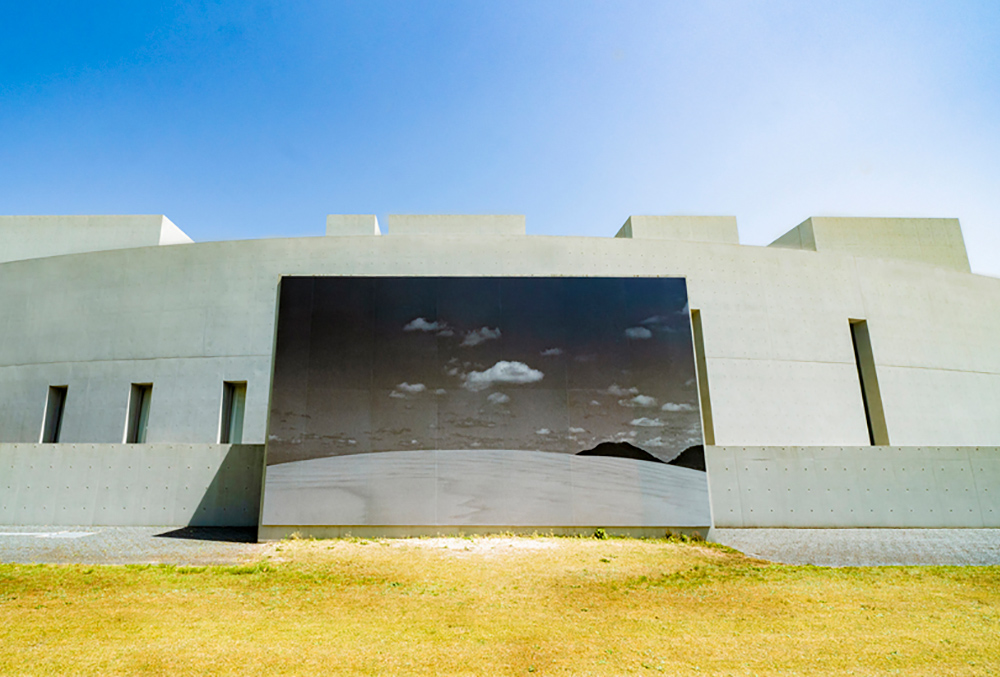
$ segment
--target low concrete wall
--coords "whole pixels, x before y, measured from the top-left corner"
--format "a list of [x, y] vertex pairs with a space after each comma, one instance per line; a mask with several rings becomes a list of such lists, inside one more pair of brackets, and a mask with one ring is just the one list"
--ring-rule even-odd
[[[1000, 527], [1000, 447], [707, 447], [705, 452], [714, 527]], [[0, 525], [256, 526], [260, 507], [264, 445], [164, 444], [0, 444]]]
[[0, 525], [230, 526], [256, 526], [259, 514], [264, 445], [173, 444], [0, 444]]
[[911, 528], [962, 527], [1000, 527], [1000, 447], [754, 447], [718, 446], [705, 449], [714, 526], [719, 528], [764, 527], [907, 527]]

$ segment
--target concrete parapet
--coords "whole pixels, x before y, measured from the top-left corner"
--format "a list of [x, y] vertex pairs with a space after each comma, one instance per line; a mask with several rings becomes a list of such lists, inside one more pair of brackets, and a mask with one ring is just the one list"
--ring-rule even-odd
[[784, 447], [717, 446], [705, 448], [714, 528], [774, 527], [809, 528], [890, 527], [923, 528], [1000, 527], [1000, 447], [902, 447], [876, 446]]
[[971, 270], [958, 219], [950, 218], [881, 218], [859, 217], [811, 217], [771, 243], [771, 247], [798, 249], [829, 253], [833, 252], [875, 258], [915, 261], [964, 272]]
[[169, 444], [0, 444], [0, 525], [175, 526], [256, 526], [259, 513], [264, 445]]
[[377, 217], [373, 215], [328, 215], [326, 222], [326, 236], [350, 236], [381, 235]]
[[736, 216], [663, 216], [631, 215], [614, 237], [621, 238], [669, 240], [691, 242], [731, 244], [739, 244]]
[[98, 216], [0, 216], [0, 263], [4, 262], [73, 254], [140, 247], [192, 243], [191, 239], [164, 215], [102, 215]]
[[388, 215], [388, 230], [390, 235], [429, 235], [446, 237], [457, 236], [517, 236], [526, 234], [525, 216], [521, 215]]

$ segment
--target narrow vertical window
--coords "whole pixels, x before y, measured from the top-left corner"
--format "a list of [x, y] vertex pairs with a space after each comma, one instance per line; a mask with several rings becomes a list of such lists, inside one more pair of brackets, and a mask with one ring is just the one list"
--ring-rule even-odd
[[247, 385], [246, 382], [224, 382], [219, 442], [223, 444], [242, 444], [243, 425]]
[[889, 439], [879, 387], [869, 331], [866, 320], [859, 320], [851, 319], [849, 323], [851, 332], [863, 403], [868, 429], [870, 444], [875, 445], [889, 445]]
[[707, 366], [704, 347], [704, 343], [700, 310], [691, 309], [691, 319], [693, 338], [693, 342], [696, 364], [696, 374], [702, 417], [703, 436], [706, 445], [715, 445], [714, 430], [707, 372]]
[[146, 440], [153, 384], [132, 384], [129, 402], [125, 443], [145, 443]]
[[59, 443], [64, 408], [68, 386], [49, 386], [41, 438], [41, 443]]

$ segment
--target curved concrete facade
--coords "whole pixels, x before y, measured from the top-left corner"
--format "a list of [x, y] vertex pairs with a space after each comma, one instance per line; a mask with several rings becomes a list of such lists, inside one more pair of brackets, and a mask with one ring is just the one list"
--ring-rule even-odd
[[38, 443], [41, 437], [49, 386], [67, 386], [60, 443], [123, 443], [131, 384], [153, 384], [146, 442], [170, 444], [214, 444], [220, 441], [223, 382], [247, 382], [242, 443], [265, 442], [278, 282], [281, 276], [684, 276], [702, 345], [700, 374], [708, 443], [732, 447], [868, 446], [871, 440], [851, 322], [864, 321], [879, 402], [868, 402], [869, 418], [877, 405], [883, 432], [879, 442], [896, 446], [1000, 446], [1000, 280], [970, 273], [956, 219], [811, 219], [767, 247], [739, 245], [732, 217], [631, 217], [616, 238], [527, 236], [519, 217], [448, 217], [437, 230], [435, 217], [390, 217], [388, 234], [380, 236], [374, 217], [330, 217], [326, 237], [192, 243], [153, 216], [147, 247], [113, 233], [89, 250], [76, 232], [69, 250], [58, 247], [60, 235], [83, 226], [71, 217], [33, 217], [46, 223], [39, 235], [27, 235], [24, 217], [2, 217], [0, 230], [17, 224], [19, 237], [40, 237], [56, 243], [20, 247], [21, 261], [0, 257], [0, 443]]
[[1000, 445], [1000, 343], [1000, 280], [921, 262], [869, 258], [841, 253], [663, 239], [546, 237], [519, 235], [449, 234], [325, 237], [150, 246], [0, 263], [0, 442], [39, 442], [48, 386], [68, 385], [61, 442], [122, 443], [130, 383], [154, 383], [147, 442], [217, 443], [223, 380], [248, 382], [244, 443], [264, 442], [278, 279], [281, 275], [616, 276], [686, 276], [690, 303], [700, 314], [715, 444], [728, 445], [865, 445], [869, 440], [848, 320], [867, 320], [889, 442], [895, 445]]

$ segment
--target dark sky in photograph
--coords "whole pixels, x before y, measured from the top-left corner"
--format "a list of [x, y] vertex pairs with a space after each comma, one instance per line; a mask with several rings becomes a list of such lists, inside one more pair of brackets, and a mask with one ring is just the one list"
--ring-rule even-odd
[[604, 442], [628, 442], [667, 462], [702, 439], [685, 280], [678, 278], [410, 278], [315, 277], [282, 279], [268, 448], [268, 464], [346, 454], [419, 449], [504, 449], [578, 453]]

